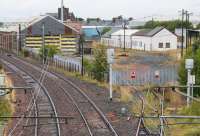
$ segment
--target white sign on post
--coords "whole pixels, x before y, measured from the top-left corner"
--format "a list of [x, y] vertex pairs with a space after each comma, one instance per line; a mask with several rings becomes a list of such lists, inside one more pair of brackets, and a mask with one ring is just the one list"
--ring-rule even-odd
[[194, 85], [195, 83], [195, 75], [191, 75], [189, 78], [189, 83]]
[[194, 65], [194, 60], [192, 59], [186, 59], [185, 64], [185, 68], [188, 69], [193, 69]]
[[107, 49], [107, 60], [109, 64], [113, 64], [114, 62], [114, 53], [115, 55], [114, 49]]

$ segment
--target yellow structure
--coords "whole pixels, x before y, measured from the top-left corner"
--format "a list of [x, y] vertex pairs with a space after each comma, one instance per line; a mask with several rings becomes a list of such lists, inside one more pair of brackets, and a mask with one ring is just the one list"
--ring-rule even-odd
[[[45, 45], [49, 45], [58, 46], [59, 49], [63, 52], [68, 52], [75, 53], [77, 48], [76, 45], [77, 47], [77, 37], [73, 36], [65, 35], [57, 35], [55, 36], [45, 36], [44, 39], [44, 43]], [[31, 48], [39, 49], [43, 44], [43, 38], [40, 36], [27, 36], [25, 39], [25, 46]]]

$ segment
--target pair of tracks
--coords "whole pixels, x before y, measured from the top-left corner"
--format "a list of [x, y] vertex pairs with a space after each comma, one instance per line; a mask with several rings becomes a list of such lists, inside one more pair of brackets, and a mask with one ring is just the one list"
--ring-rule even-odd
[[[76, 85], [63, 76], [59, 74], [52, 72], [47, 71], [45, 72], [47, 77], [52, 80], [56, 80], [57, 87], [59, 91], [59, 93], [61, 93], [67, 96], [75, 107], [81, 118], [87, 130], [87, 134], [85, 132], [83, 133], [87, 135], [94, 136], [102, 135], [107, 136], [118, 136], [117, 132], [114, 129], [111, 124], [103, 113], [89, 97]], [[41, 75], [42, 68], [36, 66], [21, 60], [17, 58], [12, 56], [12, 57], [3, 56], [4, 60], [6, 60], [10, 63], [16, 66], [22, 71], [29, 71], [29, 73], [25, 72], [29, 75], [36, 80], [38, 77], [36, 74], [37, 72], [37, 75]], [[38, 109], [38, 112], [45, 108], [40, 109], [41, 106], [46, 106], [48, 113], [47, 111], [48, 115], [50, 110], [51, 111], [57, 111], [55, 110], [61, 107], [56, 107], [48, 93], [49, 89], [47, 91], [48, 85], [52, 84], [54, 84], [49, 81], [46, 85], [42, 84], [39, 85], [45, 90], [44, 92], [48, 92], [45, 95], [49, 96], [49, 101], [52, 101], [53, 109], [49, 109], [49, 104], [48, 106], [44, 104], [44, 105], [36, 104], [39, 105]], [[60, 129], [61, 129], [59, 125], [59, 120], [54, 120], [54, 125], [56, 129], [57, 135], [59, 136]], [[43, 128], [44, 131], [48, 130], [48, 128]], [[57, 113], [54, 113], [53, 115], [57, 117]], [[65, 135], [62, 132], [61, 133], [61, 135]], [[52, 115], [52, 113], [53, 112], [49, 113]], [[46, 125], [47, 127], [50, 125]], [[38, 80], [38, 83], [40, 83]], [[52, 92], [51, 95], [52, 97]], [[39, 124], [40, 126], [40, 121]]]
[[[50, 119], [46, 118], [42, 118], [38, 119], [38, 116], [42, 117], [46, 117], [50, 115], [56, 117], [58, 116], [54, 103], [46, 88], [41, 83], [45, 76], [42, 72], [40, 79], [38, 81], [36, 78], [20, 67], [16, 67], [15, 63], [9, 61], [1, 60], [2, 62], [15, 72], [19, 74], [21, 78], [25, 81], [27, 85], [31, 86], [33, 89], [31, 92], [31, 98], [27, 108], [26, 115], [19, 120], [13, 129], [9, 132], [9, 136], [14, 135], [16, 130], [17, 126], [25, 120], [25, 124], [23, 124], [23, 127], [29, 127], [34, 126], [34, 135], [38, 136], [42, 134], [54, 136], [60, 136], [60, 127], [59, 120], [55, 118]], [[26, 116], [31, 116], [31, 118], [33, 114], [35, 118], [34, 122], [29, 119], [30, 118], [26, 119]], [[31, 132], [26, 132], [30, 135], [33, 135]], [[21, 135], [23, 130], [19, 130], [21, 131], [19, 134]]]

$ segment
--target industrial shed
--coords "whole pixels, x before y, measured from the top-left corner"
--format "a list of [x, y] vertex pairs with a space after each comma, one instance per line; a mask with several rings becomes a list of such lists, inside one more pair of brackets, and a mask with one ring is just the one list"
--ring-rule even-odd
[[43, 25], [44, 27], [44, 44], [47, 45], [53, 45], [58, 46], [59, 49], [64, 53], [75, 53], [77, 50], [77, 44], [79, 32], [75, 29], [61, 22], [55, 18], [51, 16], [47, 15], [44, 16], [41, 16], [34, 19], [30, 22], [28, 24], [24, 29], [23, 28], [20, 35], [23, 37], [21, 38], [24, 42], [24, 46], [27, 48], [31, 48], [36, 50], [40, 48], [43, 44], [43, 40], [42, 36], [43, 32]]

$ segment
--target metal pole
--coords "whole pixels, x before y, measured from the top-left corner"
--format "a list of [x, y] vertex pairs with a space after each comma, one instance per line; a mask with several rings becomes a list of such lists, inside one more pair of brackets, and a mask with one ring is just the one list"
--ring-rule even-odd
[[110, 64], [109, 67], [109, 72], [110, 70], [109, 75], [109, 79], [110, 93], [110, 101], [112, 101], [113, 96], [112, 92], [113, 94], [112, 89], [112, 64]]
[[190, 102], [190, 97], [191, 93], [190, 88], [191, 88], [190, 83], [191, 71], [192, 70], [188, 69], [187, 80], [187, 105], [189, 108]]
[[45, 36], [44, 38], [45, 34], [45, 29], [44, 31], [45, 27], [43, 22], [42, 27], [42, 47], [43, 53], [42, 51], [43, 55], [42, 54], [43, 58], [43, 64], [45, 64]]
[[184, 44], [183, 46], [184, 42], [184, 36], [183, 32], [184, 34], [183, 28], [184, 14], [184, 9], [182, 9], [182, 22], [181, 20], [182, 24], [181, 22], [182, 32], [182, 36], [181, 43], [182, 41], [181, 50], [181, 57], [183, 57], [183, 48]]
[[81, 69], [81, 74], [83, 77], [84, 73], [84, 54], [83, 41], [83, 37], [81, 35], [80, 39], [81, 37], [80, 41], [81, 39], [81, 46], [82, 50], [80, 51], [82, 52], [81, 55], [82, 53], [81, 58], [82, 61], [81, 66], [82, 64]]
[[126, 21], [124, 19], [124, 27], [123, 25], [124, 29], [124, 53], [125, 51], [126, 38], [125, 33], [126, 33], [125, 30], [126, 25]]
[[[165, 96], [164, 91], [164, 87], [162, 90], [163, 97], [160, 101], [161, 105], [161, 114], [163, 117], [164, 113], [164, 94]], [[160, 118], [160, 124], [161, 122], [160, 131], [160, 136], [163, 136], [164, 132], [164, 118]]]
[[19, 24], [19, 34], [18, 32], [19, 36], [19, 37], [18, 41], [19, 39], [17, 49], [17, 53], [19, 56], [19, 51], [21, 51], [21, 24]]
[[186, 52], [188, 49], [188, 15], [189, 17], [188, 11], [185, 11], [186, 19], [186, 42], [185, 40], [186, 44]]
[[[160, 125], [161, 123], [160, 130], [160, 136], [163, 136], [164, 125], [163, 118], [160, 118]], [[162, 100], [160, 100], [161, 106], [161, 114], [163, 117], [163, 104]]]
[[61, 0], [61, 21], [63, 24], [64, 20], [64, 8], [63, 10], [64, 7], [63, 0]]

